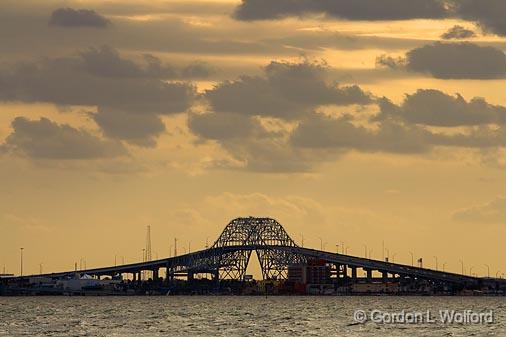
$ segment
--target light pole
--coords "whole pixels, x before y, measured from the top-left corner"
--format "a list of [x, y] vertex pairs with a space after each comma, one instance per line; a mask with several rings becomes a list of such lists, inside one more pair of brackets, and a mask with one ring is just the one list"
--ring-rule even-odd
[[339, 244], [336, 244], [336, 251], [338, 255], [339, 253]]
[[499, 273], [500, 275], [501, 271], [497, 271], [496, 274], [496, 278], [499, 278]]
[[367, 245], [364, 244], [363, 247], [364, 245], [365, 253], [365, 257], [367, 260], [368, 255], [367, 254], [368, 250]]
[[369, 259], [373, 258], [372, 257], [372, 255], [373, 249], [369, 249], [369, 253], [368, 251], [369, 255]]
[[469, 275], [472, 276], [472, 271], [474, 267], [475, 266], [471, 266], [469, 271]]
[[438, 260], [437, 256], [434, 256], [435, 260], [435, 265], [436, 269], [435, 269], [437, 272], [438, 268]]
[[[389, 249], [385, 249], [384, 247], [384, 250], [383, 255], [384, 261], [388, 261], [389, 259], [390, 253]], [[384, 253], [384, 252], [386, 251], [386, 257]]]
[[409, 254], [410, 252], [411, 258], [411, 266], [414, 267], [414, 253], [410, 251]]
[[485, 264], [485, 265], [487, 268], [487, 277], [490, 278], [490, 268], [488, 264]]
[[461, 259], [459, 260], [461, 264], [461, 274], [464, 275], [464, 261]]
[[301, 246], [303, 249], [304, 245], [304, 237], [303, 233], [300, 233], [301, 239]]
[[23, 276], [23, 252], [24, 248], [22, 246], [20, 249], [20, 276]]
[[320, 250], [323, 251], [323, 241], [321, 237], [319, 237], [320, 243]]
[[383, 239], [382, 242], [382, 259], [385, 260], [385, 244]]

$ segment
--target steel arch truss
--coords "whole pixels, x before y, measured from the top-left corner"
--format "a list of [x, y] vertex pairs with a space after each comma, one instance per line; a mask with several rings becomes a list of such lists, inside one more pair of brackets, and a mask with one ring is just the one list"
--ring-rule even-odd
[[[218, 239], [211, 248], [215, 252], [220, 252], [220, 253], [199, 263], [201, 265], [207, 265], [207, 268], [220, 270], [221, 278], [237, 279], [240, 280], [244, 278], [249, 261], [253, 250], [256, 251], [264, 279], [287, 279], [287, 265], [305, 262], [305, 257], [285, 250], [275, 248], [297, 247], [296, 243], [289, 236], [281, 225], [276, 220], [269, 218], [250, 218], [238, 218], [231, 221], [226, 227]], [[241, 247], [241, 249], [234, 250], [234, 247]]]

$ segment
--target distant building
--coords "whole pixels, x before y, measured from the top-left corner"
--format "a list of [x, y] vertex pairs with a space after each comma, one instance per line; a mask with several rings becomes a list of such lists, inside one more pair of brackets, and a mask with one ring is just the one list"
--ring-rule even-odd
[[310, 284], [331, 284], [331, 271], [329, 267], [324, 260], [311, 260], [306, 264], [289, 265], [288, 270], [288, 280], [295, 283]]

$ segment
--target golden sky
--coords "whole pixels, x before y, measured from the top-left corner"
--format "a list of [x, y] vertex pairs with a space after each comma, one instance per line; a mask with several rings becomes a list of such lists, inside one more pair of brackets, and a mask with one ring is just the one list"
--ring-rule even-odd
[[375, 258], [381, 258], [382, 241], [395, 262], [411, 263], [410, 251], [434, 268], [436, 256], [441, 267], [460, 273], [462, 259], [467, 270], [485, 276], [489, 264], [493, 274], [506, 272], [502, 249], [506, 227], [506, 22], [503, 15], [506, 5], [502, 0], [412, 0], [408, 6], [406, 0], [296, 0], [82, 1], [74, 0], [0, 1], [0, 271], [19, 273], [19, 247], [24, 247], [25, 273], [38, 273], [41, 263], [45, 272], [71, 269], [84, 258], [89, 268], [101, 266], [141, 260], [147, 225], [151, 225], [153, 257], [166, 257], [175, 237], [179, 240], [179, 251], [200, 249], [215, 239], [230, 220], [243, 215], [275, 217], [298, 242], [313, 247], [335, 251], [335, 244], [347, 246], [350, 254], [363, 256], [366, 245]]

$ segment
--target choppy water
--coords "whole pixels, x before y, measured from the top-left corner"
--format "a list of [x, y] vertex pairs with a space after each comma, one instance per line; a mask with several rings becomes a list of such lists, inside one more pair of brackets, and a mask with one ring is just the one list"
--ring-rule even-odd
[[[402, 297], [204, 297], [46, 297], [0, 298], [0, 336], [137, 336], [303, 336], [432, 336], [436, 337], [449, 336], [506, 336], [506, 298], [466, 298]], [[368, 312], [375, 309], [386, 312], [415, 311], [432, 311], [437, 314], [440, 309], [481, 311], [494, 310], [494, 324], [444, 324], [440, 323], [406, 324], [379, 324], [371, 322], [360, 324], [354, 323], [353, 314], [358, 308]]]

